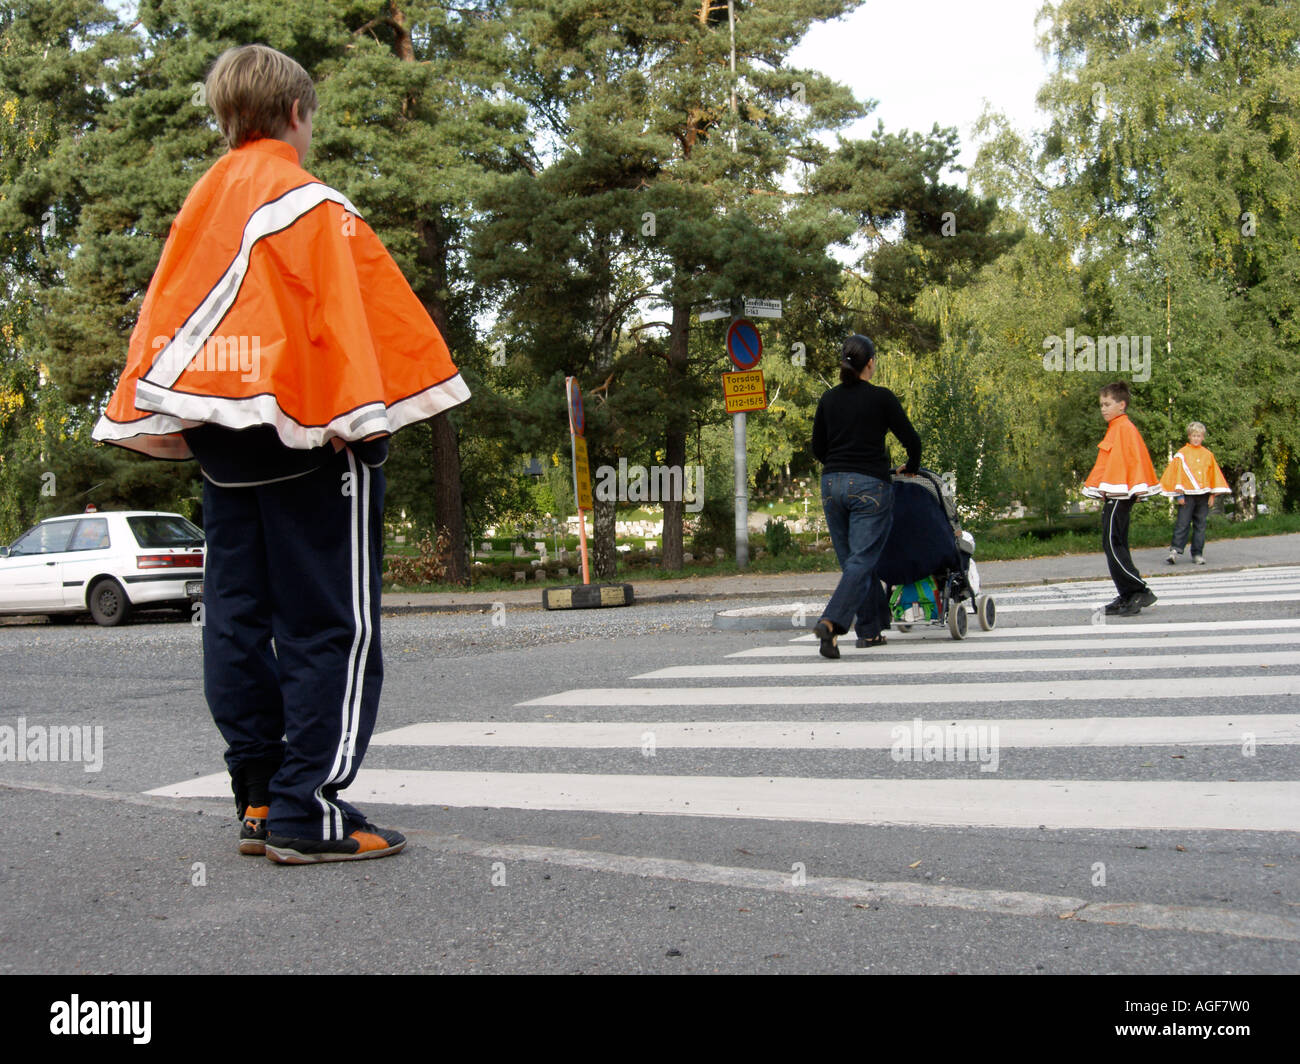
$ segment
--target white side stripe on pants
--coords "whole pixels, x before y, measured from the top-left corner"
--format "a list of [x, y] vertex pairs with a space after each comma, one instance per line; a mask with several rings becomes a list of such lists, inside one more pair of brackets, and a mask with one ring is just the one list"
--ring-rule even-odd
[[321, 794], [322, 787], [341, 782], [351, 770], [360, 716], [360, 703], [363, 686], [361, 674], [367, 657], [370, 641], [369, 536], [368, 526], [370, 470], [348, 450], [347, 457], [352, 488], [350, 550], [352, 605], [354, 629], [352, 646], [349, 652], [345, 690], [341, 708], [340, 739], [329, 775], [315, 792], [324, 810], [324, 837], [331, 840], [343, 838], [343, 818], [341, 810]]

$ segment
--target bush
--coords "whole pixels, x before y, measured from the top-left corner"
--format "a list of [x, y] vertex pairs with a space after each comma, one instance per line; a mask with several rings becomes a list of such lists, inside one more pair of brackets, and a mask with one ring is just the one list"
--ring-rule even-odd
[[727, 496], [721, 499], [706, 497], [705, 503], [699, 515], [697, 529], [691, 541], [690, 551], [697, 556], [712, 555], [719, 546], [728, 554], [735, 554], [735, 514], [733, 501]]
[[794, 548], [793, 537], [791, 532], [783, 519], [776, 519], [768, 518], [764, 533], [767, 551], [774, 556], [779, 556], [784, 553], [788, 553]]
[[388, 570], [385, 576], [388, 581], [405, 586], [444, 582], [449, 565], [450, 553], [450, 537], [445, 530], [439, 536], [436, 546], [426, 534], [419, 543], [417, 556], [390, 556], [388, 560]]

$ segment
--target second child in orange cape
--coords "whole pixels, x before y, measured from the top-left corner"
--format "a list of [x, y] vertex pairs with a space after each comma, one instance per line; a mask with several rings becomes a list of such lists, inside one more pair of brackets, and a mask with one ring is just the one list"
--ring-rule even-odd
[[1192, 563], [1205, 564], [1204, 554], [1205, 532], [1210, 502], [1212, 495], [1230, 493], [1230, 488], [1212, 452], [1202, 445], [1206, 434], [1206, 427], [1201, 422], [1192, 422], [1186, 427], [1188, 444], [1177, 452], [1160, 479], [1163, 493], [1173, 497], [1179, 507], [1167, 562], [1174, 565], [1188, 543], [1189, 527], [1191, 531]]
[[1083, 494], [1103, 500], [1102, 537], [1109, 570], [1118, 594], [1105, 608], [1107, 614], [1129, 616], [1138, 614], [1143, 607], [1153, 605], [1157, 599], [1138, 572], [1128, 546], [1129, 519], [1134, 501], [1159, 492], [1159, 486], [1151, 459], [1141, 434], [1126, 413], [1131, 396], [1126, 382], [1118, 382], [1102, 387], [1099, 397], [1100, 409], [1108, 429], [1099, 447], [1097, 460], [1084, 482]]

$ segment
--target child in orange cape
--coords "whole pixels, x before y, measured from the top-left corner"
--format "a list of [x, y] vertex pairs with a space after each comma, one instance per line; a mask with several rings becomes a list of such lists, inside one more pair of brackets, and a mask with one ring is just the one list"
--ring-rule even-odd
[[206, 80], [208, 98], [230, 148], [195, 185], [174, 222], [130, 340], [126, 370], [94, 434], [97, 439], [166, 459], [198, 458], [204, 480], [205, 562], [203, 632], [205, 696], [223, 739], [241, 828], [238, 850], [288, 865], [373, 858], [398, 853], [406, 843], [401, 833], [373, 825], [338, 794], [355, 779], [374, 729], [382, 680], [379, 623], [387, 437], [405, 425], [433, 416], [470, 396], [437, 329], [384, 247], [347, 198], [304, 171], [318, 99], [309, 74], [292, 58], [259, 44], [223, 52]]
[[1186, 428], [1188, 444], [1177, 452], [1162, 476], [1160, 485], [1164, 494], [1173, 497], [1179, 507], [1167, 563], [1173, 565], [1187, 546], [1189, 527], [1191, 531], [1191, 559], [1194, 564], [1205, 564], [1204, 553], [1205, 531], [1211, 495], [1230, 493], [1230, 488], [1212, 452], [1202, 445], [1207, 431], [1201, 422], [1192, 422]]
[[1083, 494], [1104, 500], [1102, 522], [1103, 545], [1110, 573], [1119, 595], [1104, 608], [1107, 614], [1131, 616], [1156, 602], [1156, 597], [1137, 571], [1128, 546], [1129, 520], [1133, 502], [1160, 491], [1148, 450], [1140, 433], [1126, 413], [1131, 396], [1128, 385], [1123, 381], [1105, 385], [1100, 391], [1099, 401], [1101, 413], [1108, 425], [1096, 462], [1085, 480]]

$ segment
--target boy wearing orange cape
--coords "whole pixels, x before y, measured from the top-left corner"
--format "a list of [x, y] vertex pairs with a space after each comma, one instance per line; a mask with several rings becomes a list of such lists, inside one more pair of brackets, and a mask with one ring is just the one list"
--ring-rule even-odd
[[375, 723], [382, 679], [379, 622], [383, 529], [384, 462], [390, 433], [467, 400], [469, 394], [437, 329], [377, 237], [346, 198], [303, 170], [318, 100], [310, 77], [296, 61], [263, 45], [249, 45], [224, 52], [207, 77], [207, 95], [230, 150], [196, 183], [174, 222], [131, 338], [126, 370], [94, 434], [96, 438], [164, 459], [198, 458], [203, 474], [206, 547], [203, 642], [205, 695], [227, 747], [226, 757], [241, 825], [239, 851], [291, 864], [383, 857], [402, 850], [405, 837], [372, 824], [339, 795], [357, 775]]
[[1191, 531], [1191, 559], [1194, 564], [1206, 564], [1203, 553], [1206, 525], [1211, 495], [1231, 492], [1212, 452], [1203, 446], [1206, 430], [1204, 424], [1193, 422], [1186, 427], [1188, 444], [1177, 452], [1162, 476], [1160, 486], [1165, 495], [1174, 497], [1179, 508], [1167, 561], [1172, 566], [1187, 544], [1189, 527]]
[[1140, 433], [1126, 413], [1131, 393], [1123, 381], [1104, 386], [1100, 391], [1099, 404], [1107, 429], [1095, 465], [1084, 482], [1083, 494], [1104, 500], [1102, 520], [1103, 545], [1110, 573], [1119, 595], [1105, 607], [1105, 613], [1126, 616], [1138, 615], [1142, 607], [1154, 604], [1158, 600], [1137, 571], [1128, 546], [1129, 520], [1133, 502], [1160, 491], [1148, 451]]

